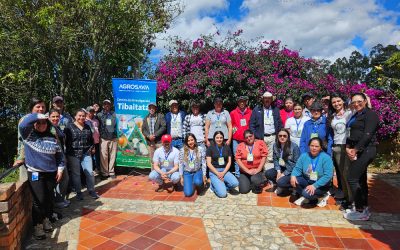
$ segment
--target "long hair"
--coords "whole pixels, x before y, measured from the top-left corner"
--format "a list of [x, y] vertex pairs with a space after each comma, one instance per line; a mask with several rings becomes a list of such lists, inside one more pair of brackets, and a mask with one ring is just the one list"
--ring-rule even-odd
[[334, 117], [334, 115], [336, 112], [336, 111], [333, 106], [332, 103], [333, 98], [338, 98], [342, 99], [344, 107], [344, 110], [348, 109], [347, 108], [346, 100], [343, 96], [338, 93], [334, 93], [330, 95], [329, 106], [329, 115], [327, 117], [326, 123], [327, 129], [331, 128], [331, 123]]
[[[224, 137], [224, 135], [222, 131], [216, 131], [213, 136], [213, 143], [216, 145], [215, 139], [217, 135], [222, 135], [223, 139]], [[225, 140], [223, 140], [222, 145], [225, 146]]]
[[[275, 142], [278, 149], [283, 150], [283, 153], [282, 158], [286, 160], [288, 160], [287, 159], [291, 153], [291, 145], [290, 134], [288, 130], [284, 128], [281, 128], [277, 134], [276, 137]], [[285, 132], [287, 135], [288, 136], [287, 141], [284, 145], [283, 149], [280, 147], [282, 147], [280, 143], [278, 138], [279, 138], [278, 134], [281, 132]]]
[[185, 162], [188, 162], [188, 154], [190, 149], [188, 145], [189, 136], [190, 137], [194, 138], [195, 144], [194, 152], [196, 156], [196, 161], [198, 161], [200, 157], [198, 153], [199, 152], [198, 147], [197, 140], [194, 134], [192, 133], [187, 133], [185, 138], [184, 141], [184, 156], [183, 158]]

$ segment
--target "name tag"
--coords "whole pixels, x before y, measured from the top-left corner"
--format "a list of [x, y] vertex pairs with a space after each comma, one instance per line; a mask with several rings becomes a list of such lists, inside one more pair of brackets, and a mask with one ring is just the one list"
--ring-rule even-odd
[[281, 158], [279, 158], [279, 165], [283, 167], [285, 166], [285, 161]]
[[38, 181], [39, 179], [39, 173], [37, 172], [32, 172], [32, 175], [31, 180], [34, 181]]
[[218, 165], [224, 165], [225, 163], [224, 157], [219, 157], [218, 160]]
[[248, 154], [247, 157], [247, 161], [249, 162], [253, 162], [254, 158], [253, 154]]
[[240, 122], [240, 124], [242, 127], [247, 125], [246, 119], [241, 119]]
[[296, 138], [297, 137], [299, 137], [300, 139], [302, 132], [302, 130], [298, 130], [300, 131], [295, 131]]
[[112, 124], [112, 120], [110, 119], [106, 119], [106, 124], [107, 126], [111, 126]]
[[169, 165], [169, 161], [168, 160], [164, 160], [162, 165], [164, 166], [162, 167], [168, 167]]
[[317, 181], [318, 177], [318, 173], [315, 171], [316, 172], [312, 171], [311, 170], [310, 176], [310, 180], [315, 181]]
[[311, 133], [310, 139], [314, 138], [318, 138], [318, 133]]
[[222, 122], [221, 121], [217, 121], [216, 124], [216, 128], [221, 128], [222, 126]]
[[188, 164], [189, 168], [194, 168], [195, 165], [194, 162], [190, 161]]

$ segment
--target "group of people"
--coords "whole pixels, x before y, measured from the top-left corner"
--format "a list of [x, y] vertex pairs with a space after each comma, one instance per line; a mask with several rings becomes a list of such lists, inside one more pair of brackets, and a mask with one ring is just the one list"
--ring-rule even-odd
[[[349, 100], [335, 93], [318, 101], [312, 93], [305, 93], [301, 98], [301, 103], [296, 103], [292, 97], [287, 97], [281, 108], [277, 107], [275, 97], [271, 92], [264, 92], [260, 104], [251, 109], [248, 105], [248, 96], [237, 97], [237, 107], [229, 113], [225, 108], [222, 98], [214, 98], [214, 108], [206, 114], [201, 113], [199, 101], [191, 101], [189, 114], [180, 108], [177, 100], [169, 101], [170, 111], [164, 115], [157, 111], [157, 103], [149, 103], [148, 108], [149, 113], [143, 120], [141, 131], [147, 144], [152, 164], [149, 179], [158, 184], [157, 193], [170, 188], [177, 190], [183, 188], [184, 196], [192, 196], [197, 188], [198, 193], [204, 192], [209, 179], [211, 192], [222, 198], [231, 193], [260, 193], [266, 185], [271, 187], [267, 190], [281, 196], [293, 195], [297, 205], [312, 203], [322, 207], [326, 205], [330, 193], [341, 203], [346, 220], [368, 220], [370, 215], [368, 208], [367, 168], [376, 155], [376, 132], [379, 121], [377, 114], [371, 110], [367, 95], [360, 93], [353, 94]], [[20, 119], [18, 156], [15, 164], [25, 163], [20, 169], [21, 178], [27, 178], [33, 197], [33, 214], [34, 236], [38, 239], [45, 239], [45, 232], [52, 231], [51, 218], [54, 206], [65, 207], [70, 204], [65, 195], [71, 190], [76, 191], [76, 200], [83, 200], [82, 181], [86, 183], [89, 196], [95, 199], [99, 197], [94, 188], [94, 169], [102, 179], [115, 178], [115, 163], [117, 147], [117, 120], [110, 100], [103, 100], [103, 110], [96, 104], [76, 111], [73, 118], [64, 109], [64, 99], [57, 95], [52, 101], [52, 109], [46, 114], [45, 101], [33, 97], [30, 107], [30, 113]], [[332, 183], [335, 168], [338, 186], [333, 194]]]
[[[370, 216], [368, 205], [367, 167], [376, 156], [376, 133], [379, 122], [378, 115], [371, 109], [368, 97], [363, 93], [355, 93], [348, 99], [336, 94], [317, 100], [313, 93], [306, 93], [301, 98], [301, 103], [296, 103], [292, 97], [285, 98], [283, 107], [279, 108], [275, 105], [275, 96], [268, 91], [262, 95], [261, 104], [251, 109], [248, 105], [248, 97], [240, 96], [237, 100], [237, 107], [229, 113], [223, 106], [223, 99], [214, 98], [214, 108], [205, 115], [201, 113], [199, 102], [192, 101], [190, 115], [180, 109], [178, 100], [169, 101], [170, 111], [165, 116], [157, 111], [157, 105], [151, 102], [148, 107], [149, 113], [143, 123], [142, 132], [147, 141], [152, 161], [152, 170], [148, 178], [158, 184], [157, 193], [169, 188], [178, 189], [183, 186], [184, 196], [192, 196], [196, 188], [198, 193], [203, 192], [209, 178], [210, 190], [223, 199], [229, 193], [236, 193], [236, 186], [242, 194], [250, 192], [260, 193], [265, 186], [271, 187], [267, 190], [281, 196], [296, 196], [295, 205], [311, 203], [321, 207], [326, 206], [329, 195], [334, 195], [344, 213], [344, 218], [351, 220], [368, 220]], [[339, 187], [333, 189], [333, 179], [335, 171]], [[173, 185], [167, 187], [167, 182]]]
[[95, 190], [95, 172], [101, 174], [102, 180], [109, 177], [115, 178], [114, 170], [117, 146], [116, 114], [111, 110], [112, 105], [110, 100], [104, 100], [102, 111], [97, 103], [89, 107], [76, 110], [73, 117], [64, 110], [64, 100], [61, 96], [57, 96], [52, 99], [52, 107], [47, 114], [44, 100], [32, 98], [29, 109], [30, 113], [20, 119], [18, 127], [18, 152], [16, 161], [13, 165], [20, 165], [20, 180], [28, 180], [33, 199], [32, 215], [34, 230], [34, 236], [37, 240], [46, 238], [45, 232], [53, 231], [51, 222], [62, 214], [54, 211], [54, 207], [63, 208], [70, 206], [70, 201], [66, 198], [67, 194], [72, 191], [76, 192], [76, 199], [80, 201], [84, 199], [82, 191], [82, 181], [86, 186], [90, 197], [97, 200], [99, 196]]

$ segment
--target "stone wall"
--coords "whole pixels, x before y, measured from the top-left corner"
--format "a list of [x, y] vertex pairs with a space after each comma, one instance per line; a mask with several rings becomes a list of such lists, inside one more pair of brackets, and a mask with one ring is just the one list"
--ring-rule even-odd
[[0, 249], [21, 249], [21, 245], [24, 237], [31, 224], [31, 215], [32, 199], [27, 182], [8, 183], [0, 184]]

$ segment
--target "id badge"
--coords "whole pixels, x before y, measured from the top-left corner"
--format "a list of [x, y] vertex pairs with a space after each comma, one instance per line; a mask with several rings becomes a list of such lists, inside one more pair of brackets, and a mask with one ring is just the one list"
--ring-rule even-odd
[[271, 118], [265, 117], [264, 118], [264, 124], [267, 125], [271, 125], [272, 123], [272, 122]]
[[310, 139], [314, 138], [318, 138], [318, 133], [311, 133]]
[[284, 167], [285, 165], [285, 161], [281, 158], [279, 158], [279, 166], [280, 166]]
[[107, 126], [111, 126], [112, 124], [112, 120], [110, 119], [106, 119], [106, 124]]
[[220, 165], [224, 165], [225, 163], [224, 157], [219, 157], [218, 160], [218, 164]]
[[223, 127], [222, 126], [222, 125], [221, 121], [217, 121], [216, 123], [216, 127], [219, 128]]
[[164, 166], [162, 167], [168, 167], [169, 165], [169, 161], [168, 160], [164, 160], [162, 165]]
[[310, 180], [315, 181], [317, 181], [318, 177], [318, 173], [315, 171], [316, 172], [312, 171], [310, 174]]
[[60, 128], [63, 132], [65, 128], [65, 125], [60, 125]]
[[241, 119], [240, 122], [240, 124], [242, 127], [247, 125], [246, 119]]
[[190, 161], [188, 164], [189, 168], [194, 168], [194, 164], [195, 166], [194, 162]]
[[302, 130], [298, 130], [300, 131], [296, 131], [296, 137], [299, 137], [300, 139], [302, 132]]
[[253, 154], [248, 154], [247, 157], [247, 162], [253, 162], [254, 158]]
[[350, 137], [350, 132], [351, 128], [350, 127], [346, 129], [346, 137]]
[[34, 181], [38, 181], [39, 179], [39, 173], [37, 172], [32, 172], [32, 176], [31, 180]]

